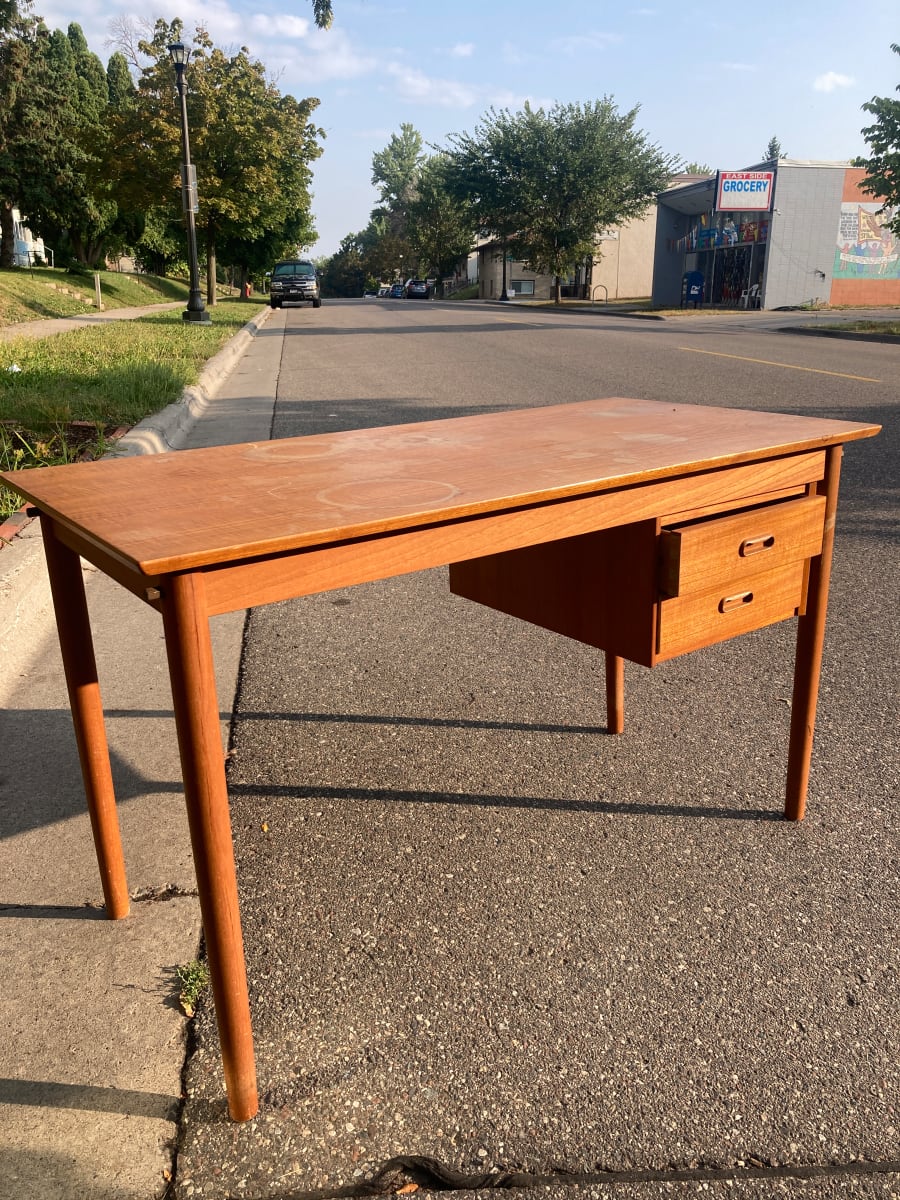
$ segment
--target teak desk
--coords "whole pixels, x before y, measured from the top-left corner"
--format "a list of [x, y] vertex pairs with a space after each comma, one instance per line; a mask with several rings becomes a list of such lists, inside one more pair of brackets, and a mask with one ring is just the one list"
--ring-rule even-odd
[[813, 736], [842, 443], [875, 435], [878, 425], [625, 399], [606, 400], [6, 474], [2, 480], [38, 506], [79, 752], [108, 915], [125, 917], [129, 901], [79, 555], [162, 613], [189, 824], [231, 1115], [245, 1121], [258, 1110], [254, 1057], [225, 773], [208, 620], [213, 615], [449, 563], [452, 590], [605, 650], [609, 731], [623, 729], [622, 661], [648, 664], [799, 614], [785, 813], [791, 820], [803, 817]]

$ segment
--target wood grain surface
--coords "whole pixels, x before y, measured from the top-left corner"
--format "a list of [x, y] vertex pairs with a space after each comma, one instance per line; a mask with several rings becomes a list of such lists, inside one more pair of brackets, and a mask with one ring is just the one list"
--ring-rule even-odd
[[564, 498], [626, 488], [639, 483], [826, 446], [877, 434], [879, 425], [620, 398], [321, 435], [71, 465], [3, 475], [3, 482], [104, 551], [150, 576], [274, 553]]

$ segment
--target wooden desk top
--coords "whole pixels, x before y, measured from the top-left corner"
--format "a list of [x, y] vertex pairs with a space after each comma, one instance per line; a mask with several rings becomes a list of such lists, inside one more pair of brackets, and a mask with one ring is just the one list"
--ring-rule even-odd
[[150, 576], [338, 541], [599, 492], [720, 467], [782, 456], [876, 435], [881, 426], [833, 420], [619, 398], [305, 437], [45, 468], [2, 475], [4, 483], [114, 557]]

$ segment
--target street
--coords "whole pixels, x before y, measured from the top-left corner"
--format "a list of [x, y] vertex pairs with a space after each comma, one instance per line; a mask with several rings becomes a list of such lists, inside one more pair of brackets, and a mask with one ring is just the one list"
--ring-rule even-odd
[[[321, 309], [280, 309], [258, 335], [280, 359], [273, 438], [619, 395], [882, 422], [881, 436], [846, 449], [808, 816], [799, 826], [780, 820], [793, 658], [793, 623], [782, 624], [649, 670], [627, 665], [624, 736], [604, 733], [602, 654], [450, 595], [443, 568], [253, 610], [247, 627], [228, 771], [262, 1110], [246, 1127], [227, 1123], [212, 1005], [202, 1006], [188, 1064], [176, 1196], [330, 1194], [363, 1181], [395, 1155], [424, 1155], [471, 1177], [513, 1168], [536, 1175], [616, 1173], [617, 1196], [650, 1196], [639, 1181], [667, 1182], [676, 1170], [733, 1175], [728, 1195], [763, 1196], [804, 1170], [823, 1169], [815, 1196], [891, 1196], [900, 1163], [900, 1013], [897, 970], [900, 921], [900, 754], [896, 684], [899, 632], [897, 346], [779, 333], [809, 313], [705, 314], [661, 321], [523, 308], [375, 300], [326, 301]], [[758, 1185], [743, 1173], [769, 1171]]]
[[[809, 325], [825, 316], [801, 313], [700, 313], [664, 321], [555, 311], [551, 308], [478, 306], [402, 301], [328, 301], [318, 313], [299, 307], [286, 309], [268, 324], [264, 336], [277, 337], [280, 322], [287, 322], [279, 387], [280, 421], [295, 421], [281, 435], [360, 425], [395, 423], [489, 409], [589, 399], [599, 395], [634, 395], [641, 398], [806, 411], [805, 405], [875, 409], [897, 401], [897, 346], [824, 338], [792, 337], [775, 331], [794, 323]], [[294, 406], [300, 400], [307, 411], [301, 419]], [[334, 401], [342, 407], [325, 412], [323, 406]]]

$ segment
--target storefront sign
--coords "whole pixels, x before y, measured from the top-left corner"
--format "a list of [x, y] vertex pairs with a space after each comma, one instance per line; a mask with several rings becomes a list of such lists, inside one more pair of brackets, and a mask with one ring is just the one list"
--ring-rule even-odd
[[728, 171], [718, 170], [717, 175], [716, 211], [769, 211], [771, 207], [775, 173], [771, 171]]

